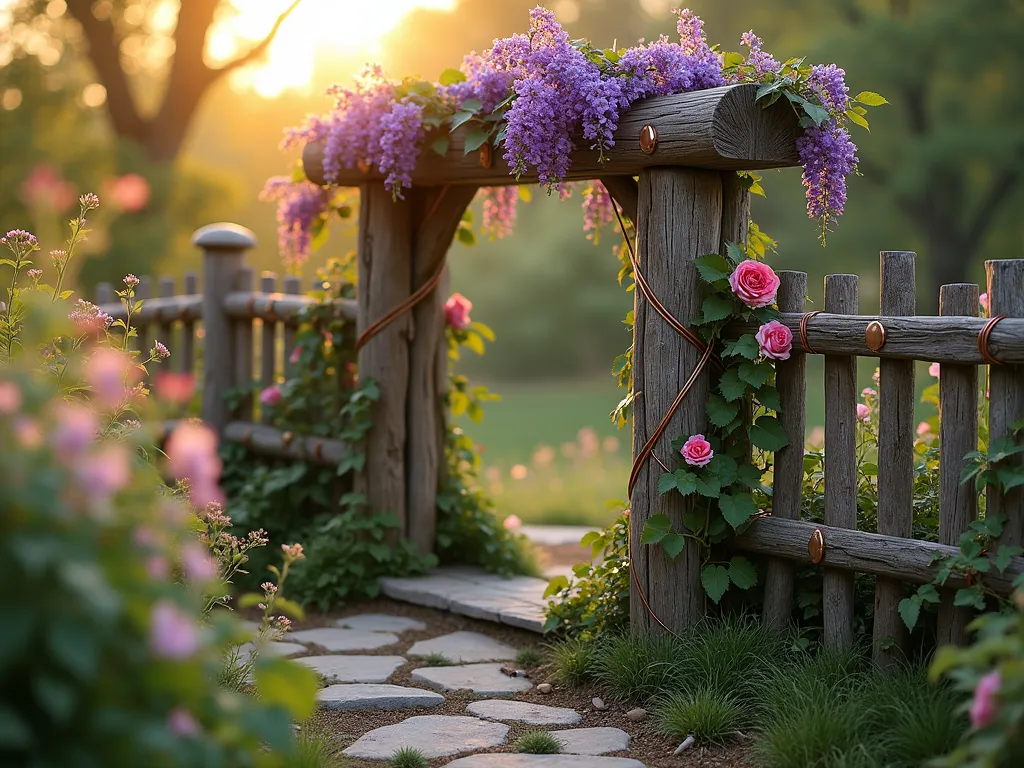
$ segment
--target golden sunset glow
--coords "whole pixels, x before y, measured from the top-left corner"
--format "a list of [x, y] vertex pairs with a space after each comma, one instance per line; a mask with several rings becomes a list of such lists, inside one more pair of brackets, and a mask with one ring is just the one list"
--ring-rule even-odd
[[[251, 89], [267, 98], [273, 98], [289, 88], [301, 88], [311, 83], [318, 56], [333, 53], [370, 60], [379, 55], [381, 38], [396, 27], [409, 12], [417, 8], [452, 10], [457, 0], [303, 0], [281, 27], [263, 62], [232, 74], [232, 86]], [[228, 11], [211, 28], [207, 42], [207, 54], [213, 64], [224, 62], [246, 50], [268, 33], [280, 13], [290, 5], [290, 0], [231, 0]]]

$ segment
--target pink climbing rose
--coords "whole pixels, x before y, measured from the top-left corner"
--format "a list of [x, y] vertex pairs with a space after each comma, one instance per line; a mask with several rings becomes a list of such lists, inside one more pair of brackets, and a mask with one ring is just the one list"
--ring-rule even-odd
[[761, 354], [768, 358], [775, 360], [787, 360], [790, 356], [793, 338], [792, 333], [788, 327], [779, 321], [773, 320], [762, 325], [755, 335]]
[[859, 403], [856, 410], [857, 420], [867, 422], [870, 418], [871, 410], [869, 406], [863, 403]]
[[211, 429], [200, 422], [191, 421], [178, 425], [167, 440], [165, 450], [168, 457], [167, 472], [176, 479], [189, 481], [190, 498], [194, 506], [204, 507], [213, 502], [223, 502], [223, 495], [218, 484], [222, 468], [222, 464], [217, 451], [217, 436]]
[[522, 520], [516, 515], [513, 514], [508, 516], [504, 519], [503, 524], [505, 528], [511, 530], [515, 530], [519, 528], [522, 524]]
[[444, 308], [446, 321], [448, 325], [458, 330], [465, 330], [470, 324], [470, 312], [472, 309], [472, 302], [458, 293], [454, 293], [447, 301]]
[[753, 260], [745, 260], [739, 264], [729, 278], [730, 285], [735, 295], [747, 306], [753, 308], [760, 308], [774, 303], [780, 283], [778, 276], [767, 264]]
[[996, 670], [985, 675], [978, 682], [969, 712], [971, 722], [973, 727], [977, 729], [983, 728], [991, 723], [995, 716], [997, 708], [996, 696], [1001, 684], [1000, 672]]
[[709, 442], [705, 438], [703, 434], [695, 434], [688, 438], [680, 450], [680, 452], [686, 463], [692, 466], [705, 466], [712, 460], [714, 453]]
[[931, 433], [931, 429], [930, 424], [926, 421], [921, 421], [917, 427], [916, 431], [918, 436], [923, 438]]
[[268, 406], [276, 406], [282, 401], [282, 393], [278, 386], [271, 386], [262, 390], [260, 397], [261, 403]]
[[929, 375], [935, 378], [939, 378], [940, 372], [940, 365], [937, 361], [930, 364], [928, 371]]
[[986, 292], [979, 295], [979, 304], [982, 309], [984, 314], [988, 314], [990, 310], [989, 301], [989, 296]]

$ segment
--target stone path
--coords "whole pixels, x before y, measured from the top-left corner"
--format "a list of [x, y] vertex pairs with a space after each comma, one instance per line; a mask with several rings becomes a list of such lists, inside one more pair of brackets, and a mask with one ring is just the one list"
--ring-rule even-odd
[[[412, 619], [382, 614], [362, 614], [337, 620], [333, 626], [290, 632], [286, 642], [273, 642], [270, 651], [279, 655], [307, 654], [295, 659], [322, 674], [326, 686], [318, 690], [318, 703], [323, 709], [366, 712], [367, 724], [354, 732], [360, 736], [342, 751], [347, 757], [386, 764], [400, 747], [418, 748], [428, 759], [451, 758], [451, 768], [644, 768], [643, 763], [631, 758], [604, 756], [628, 752], [630, 737], [625, 731], [612, 727], [572, 728], [584, 720], [575, 709], [504, 698], [534, 688], [527, 676], [507, 674], [505, 664], [515, 659], [516, 648], [479, 632], [457, 631], [413, 642], [402, 655], [366, 655], [365, 651], [381, 649], [386, 654], [392, 645], [399, 651], [409, 644], [400, 637], [402, 633], [426, 631], [425, 623]], [[445, 569], [421, 579], [390, 579], [388, 590], [422, 595], [422, 599], [450, 605], [453, 600], [473, 602], [473, 590], [492, 601], [498, 600], [497, 582], [474, 575], [467, 569]], [[522, 732], [524, 726], [545, 727], [562, 745], [563, 755], [533, 755], [510, 753], [469, 754], [511, 743], [510, 731]], [[500, 582], [522, 610], [539, 609], [538, 602], [530, 602], [535, 580], [522, 578]], [[400, 685], [389, 682], [398, 670], [421, 659], [437, 660], [439, 654], [451, 662], [448, 666], [418, 666], [401, 677], [410, 683]], [[454, 708], [445, 695], [454, 691], [468, 692], [484, 698]], [[372, 712], [402, 713], [403, 720], [374, 728]], [[445, 714], [417, 714], [425, 708], [443, 707]], [[425, 588], [407, 582], [427, 583]]]

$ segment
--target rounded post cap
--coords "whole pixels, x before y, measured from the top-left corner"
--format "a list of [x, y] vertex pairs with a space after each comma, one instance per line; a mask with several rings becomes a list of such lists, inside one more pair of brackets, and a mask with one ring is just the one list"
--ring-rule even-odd
[[224, 250], [249, 249], [257, 246], [257, 239], [254, 233], [247, 228], [233, 223], [225, 222], [219, 222], [207, 225], [195, 231], [191, 241], [193, 245], [206, 250]]

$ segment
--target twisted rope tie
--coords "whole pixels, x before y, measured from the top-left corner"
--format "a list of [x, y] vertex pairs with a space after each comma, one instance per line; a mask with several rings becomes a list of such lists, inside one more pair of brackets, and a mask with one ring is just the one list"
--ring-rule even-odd
[[818, 354], [811, 346], [807, 337], [807, 325], [809, 320], [817, 315], [822, 313], [822, 310], [818, 310], [803, 314], [800, 321], [799, 331], [801, 344], [807, 354]]
[[[654, 432], [637, 455], [632, 466], [627, 489], [627, 495], [631, 498], [640, 473], [649, 458], [653, 457], [666, 473], [672, 471], [654, 452], [654, 447], [664, 434], [671, 420], [709, 362], [714, 362], [719, 369], [723, 367], [721, 361], [713, 355], [712, 344], [706, 344], [667, 310], [651, 289], [640, 269], [632, 242], [629, 237], [617, 203], [613, 202], [613, 208], [627, 248], [635, 282], [644, 297], [662, 319], [674, 330], [696, 348], [700, 355], [698, 362]], [[631, 524], [627, 529], [627, 554], [629, 558], [631, 580], [648, 615], [665, 631], [679, 640], [680, 636], [663, 622], [652, 608], [637, 575], [634, 563]]]
[[991, 334], [997, 324], [1007, 317], [1003, 315], [991, 317], [979, 334], [977, 342], [979, 351], [982, 356], [989, 364], [996, 365], [1002, 365], [1002, 363], [992, 355], [988, 347]]

